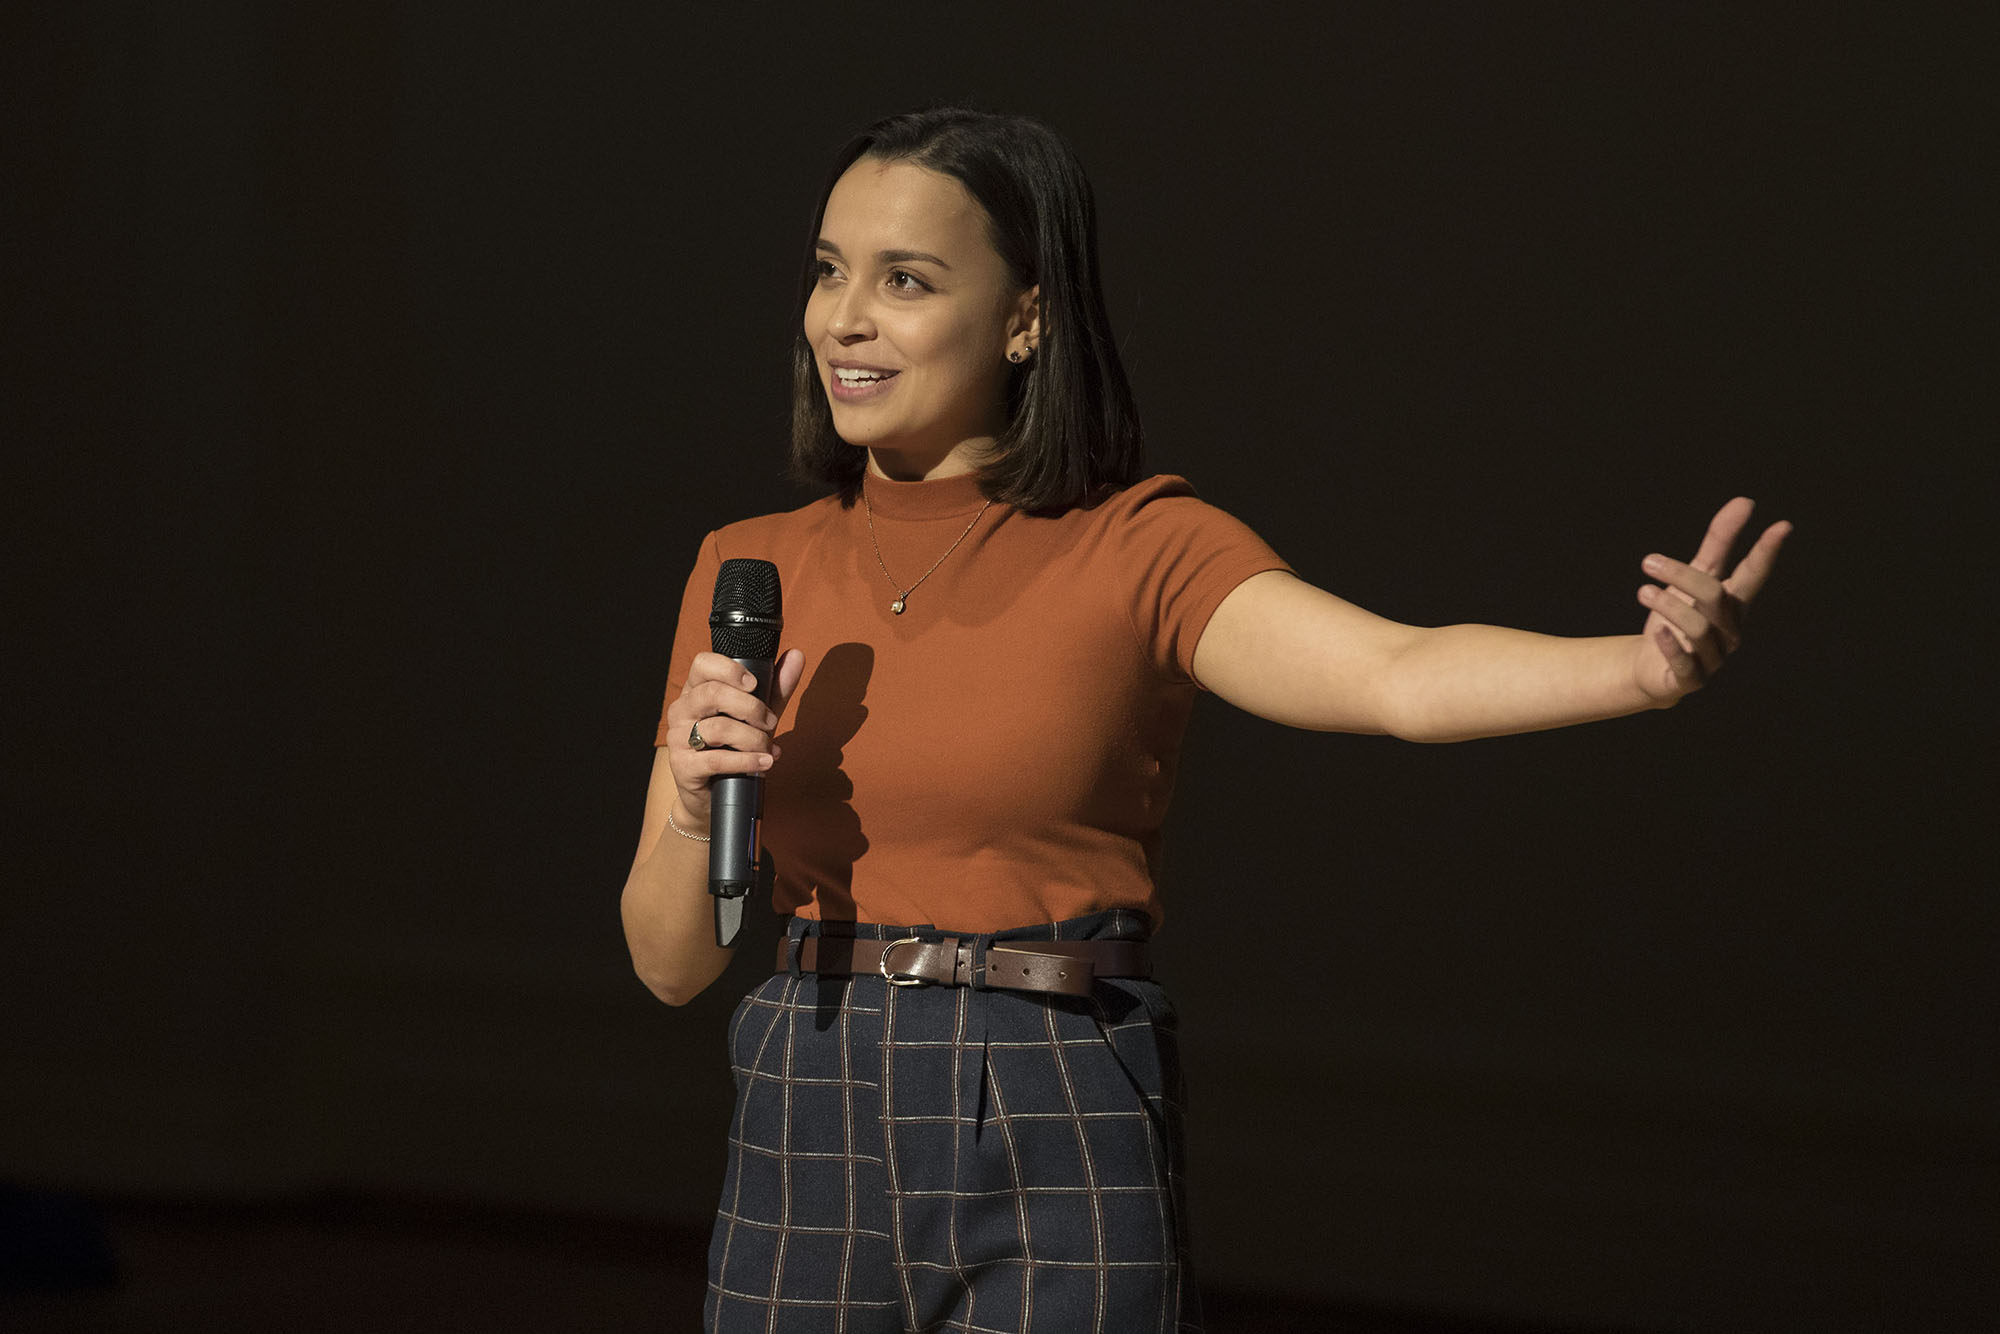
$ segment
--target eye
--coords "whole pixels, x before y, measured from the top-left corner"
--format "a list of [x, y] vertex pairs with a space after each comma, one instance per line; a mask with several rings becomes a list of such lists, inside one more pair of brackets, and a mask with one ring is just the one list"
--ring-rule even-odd
[[814, 261], [813, 270], [816, 281], [824, 283], [838, 278], [839, 274], [838, 270], [831, 260], [819, 258]]
[[887, 280], [889, 286], [896, 291], [907, 294], [926, 292], [933, 290], [924, 280], [909, 270], [897, 268], [890, 271]]

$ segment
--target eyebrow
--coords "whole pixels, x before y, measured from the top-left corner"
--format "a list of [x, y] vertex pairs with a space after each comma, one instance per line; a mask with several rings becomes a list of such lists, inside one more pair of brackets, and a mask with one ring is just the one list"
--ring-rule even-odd
[[[934, 254], [915, 250], [893, 249], [879, 252], [878, 259], [885, 263], [926, 262], [947, 270], [953, 268], [950, 264]], [[820, 237], [816, 242], [816, 249], [827, 251], [837, 257], [846, 258], [838, 246]]]

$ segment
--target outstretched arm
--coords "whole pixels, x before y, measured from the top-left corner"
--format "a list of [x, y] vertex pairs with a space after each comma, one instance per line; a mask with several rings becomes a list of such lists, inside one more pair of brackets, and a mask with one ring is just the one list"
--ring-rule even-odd
[[1750, 518], [1753, 503], [1738, 497], [1716, 513], [1692, 561], [1649, 555], [1641, 566], [1656, 581], [1638, 590], [1649, 616], [1637, 635], [1572, 639], [1477, 624], [1423, 629], [1387, 620], [1279, 571], [1255, 576], [1235, 589], [1212, 616], [1194, 655], [1195, 676], [1209, 689], [1258, 716], [1308, 729], [1390, 734], [1410, 740], [1449, 741], [1545, 729], [1670, 706], [1706, 682], [1741, 641], [1743, 611], [1765, 582], [1791, 525], [1782, 521], [1767, 528], [1743, 560], [1725, 577], [1729, 554]]

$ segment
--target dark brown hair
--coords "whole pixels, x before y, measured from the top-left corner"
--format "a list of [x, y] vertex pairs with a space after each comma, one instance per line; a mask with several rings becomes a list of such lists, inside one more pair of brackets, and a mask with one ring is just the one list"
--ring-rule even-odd
[[815, 244], [833, 186], [847, 169], [863, 157], [914, 163], [957, 179], [986, 212], [992, 244], [1022, 288], [1040, 285], [1041, 339], [1031, 359], [1009, 371], [1007, 425], [980, 474], [986, 495], [1029, 511], [1054, 512], [1077, 505], [1103, 488], [1129, 485], [1143, 470], [1143, 437], [1135, 404], [1110, 328], [1099, 277], [1094, 200], [1088, 180], [1074, 154], [1052, 129], [1030, 118], [946, 107], [891, 116], [865, 129], [841, 148], [821, 190], [808, 239], [793, 351], [792, 471], [801, 481], [833, 485], [851, 505], [865, 470], [864, 452], [838, 438], [810, 344], [803, 334], [803, 312], [817, 282]]

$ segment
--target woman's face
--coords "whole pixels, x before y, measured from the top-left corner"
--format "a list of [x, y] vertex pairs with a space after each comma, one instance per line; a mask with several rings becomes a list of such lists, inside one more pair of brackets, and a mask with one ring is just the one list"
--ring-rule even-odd
[[870, 448], [894, 475], [943, 475], [976, 467], [980, 454], [1006, 426], [1005, 392], [1010, 352], [1031, 348], [1037, 336], [1035, 290], [1022, 291], [989, 240], [986, 214], [956, 179], [909, 162], [861, 158], [838, 179], [828, 199], [816, 248], [818, 279], [805, 307], [804, 326], [839, 435], [851, 444]]

